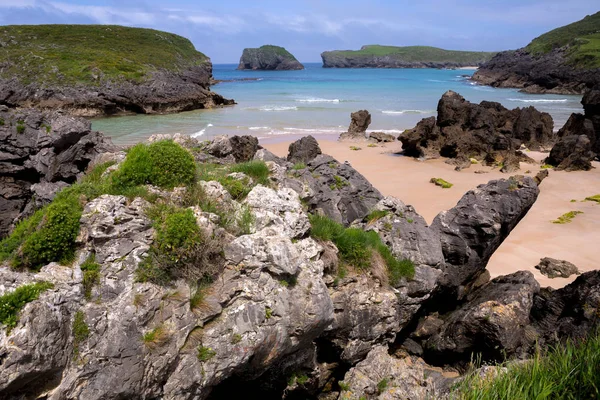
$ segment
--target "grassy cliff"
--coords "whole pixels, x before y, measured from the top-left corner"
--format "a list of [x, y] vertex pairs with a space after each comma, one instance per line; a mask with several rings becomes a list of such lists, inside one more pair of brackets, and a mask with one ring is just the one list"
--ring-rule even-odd
[[351, 50], [326, 52], [327, 53], [332, 53], [338, 56], [347, 57], [369, 58], [376, 57], [388, 57], [400, 59], [406, 62], [428, 62], [470, 64], [477, 64], [489, 60], [496, 53], [490, 52], [483, 52], [461, 51], [446, 50], [434, 47], [424, 46], [408, 46], [404, 47], [373, 45], [367, 45], [356, 51]]
[[600, 11], [595, 14], [586, 16], [584, 19], [548, 32], [534, 39], [525, 49], [532, 54], [545, 54], [551, 52], [553, 49], [565, 47], [569, 63], [580, 68], [596, 68], [600, 67]]
[[198, 66], [210, 61], [208, 57], [197, 51], [189, 40], [177, 35], [156, 30], [105, 25], [15, 25], [0, 27], [0, 78], [9, 79], [15, 77], [24, 83], [69, 84], [80, 84], [91, 85], [106, 81], [130, 80], [136, 82], [142, 81], [151, 72], [157, 70], [179, 71], [194, 66]]

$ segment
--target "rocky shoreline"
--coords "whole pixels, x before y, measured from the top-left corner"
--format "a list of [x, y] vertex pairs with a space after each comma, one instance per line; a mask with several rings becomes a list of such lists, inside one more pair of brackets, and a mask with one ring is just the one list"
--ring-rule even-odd
[[[138, 186], [134, 191], [151, 195], [119, 195], [114, 182], [124, 182], [135, 155], [102, 148], [101, 140], [87, 148], [77, 144], [88, 135], [95, 135], [83, 121], [72, 118], [62, 131], [58, 120], [46, 119], [54, 124], [49, 133], [32, 124], [38, 113], [18, 115], [27, 122], [24, 133], [15, 126], [4, 131], [6, 143], [21, 140], [19, 135], [48, 136], [75, 160], [85, 159], [76, 172], [96, 165], [95, 179], [77, 189], [81, 214], [72, 267], [52, 261], [36, 269], [0, 267], [0, 296], [37, 282], [47, 282], [37, 297], [24, 304], [10, 327], [0, 327], [0, 397], [122, 398], [219, 399], [251, 394], [266, 399], [284, 398], [345, 399], [398, 397], [412, 399], [445, 398], [474, 355], [486, 362], [531, 358], [539, 346], [549, 346], [569, 337], [580, 338], [593, 330], [596, 312], [587, 305], [600, 302], [600, 279], [597, 271], [581, 274], [574, 283], [560, 290], [541, 289], [530, 272], [518, 272], [491, 280], [485, 268], [491, 256], [537, 201], [541, 180], [518, 176], [492, 181], [466, 193], [454, 208], [440, 213], [429, 227], [412, 206], [383, 195], [352, 167], [322, 153], [314, 139], [307, 138], [290, 145], [287, 161], [261, 148], [252, 137], [219, 138], [207, 144], [180, 136], [155, 136], [150, 143], [178, 148], [201, 169], [213, 166], [189, 187], [173, 188]], [[200, 289], [194, 279], [206, 264], [188, 264], [185, 275], [164, 285], [139, 278], [157, 252], [166, 233], [154, 218], [157, 211], [192, 216], [193, 224], [217, 256], [211, 281]], [[392, 275], [387, 261], [372, 257], [365, 268], [348, 261], [351, 255], [341, 238], [364, 234], [376, 236], [395, 259], [411, 265], [399, 276]], [[315, 215], [321, 215], [349, 233], [325, 239]], [[51, 165], [48, 151], [39, 151], [36, 160], [43, 165]], [[91, 262], [98, 274], [90, 281]], [[233, 226], [223, 218], [236, 215]], [[266, 168], [266, 178], [255, 173]], [[21, 249], [12, 245], [18, 259]], [[48, 229], [42, 218], [39, 228]]]

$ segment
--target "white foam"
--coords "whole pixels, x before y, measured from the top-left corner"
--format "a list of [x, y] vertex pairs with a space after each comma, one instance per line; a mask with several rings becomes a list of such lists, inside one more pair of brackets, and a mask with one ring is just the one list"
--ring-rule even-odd
[[433, 79], [427, 79], [427, 81], [432, 82], [441, 83], [445, 83], [446, 81], [439, 80]]
[[263, 127], [250, 127], [247, 129], [252, 130], [260, 130], [269, 129], [269, 127], [265, 127], [267, 126]]
[[297, 107], [295, 106], [263, 106], [258, 109], [261, 111], [293, 111], [297, 110]]
[[531, 103], [564, 103], [568, 101], [568, 99], [523, 99], [509, 98], [506, 100], [513, 101]]
[[428, 114], [435, 113], [435, 110], [385, 110], [381, 112], [384, 114]]
[[214, 125], [209, 123], [205, 128], [191, 135], [191, 137], [195, 138], [198, 137], [203, 136], [208, 128], [211, 127], [215, 126]]
[[284, 131], [293, 132], [314, 133], [340, 133], [340, 130], [336, 129], [318, 128], [300, 128], [286, 127], [285, 126]]
[[296, 102], [307, 103], [338, 103], [342, 100], [338, 99], [334, 99], [316, 98], [304, 98], [302, 99], [295, 99]]

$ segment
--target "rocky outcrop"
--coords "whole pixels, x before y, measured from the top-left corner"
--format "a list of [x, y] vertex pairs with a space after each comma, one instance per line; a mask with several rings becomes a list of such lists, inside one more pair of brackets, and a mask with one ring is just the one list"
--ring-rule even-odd
[[449, 91], [443, 95], [438, 104], [438, 116], [426, 118], [419, 122], [416, 127], [399, 136], [405, 155], [422, 158], [447, 157], [465, 161], [465, 166], [469, 165], [472, 158], [490, 165], [497, 164], [516, 156], [522, 161], [531, 162], [532, 160], [517, 151], [523, 145], [532, 150], [549, 150], [558, 138], [553, 131], [553, 121], [549, 114], [540, 112], [532, 107], [521, 109], [508, 110], [498, 103], [484, 101], [479, 104], [470, 103], [457, 93]]
[[314, 137], [309, 135], [302, 138], [294, 142], [289, 145], [287, 160], [292, 163], [306, 163], [311, 161], [319, 155], [323, 153], [322, 152], [317, 141]]
[[521, 271], [512, 274], [496, 278], [473, 293], [467, 303], [452, 313], [444, 322], [439, 332], [430, 338], [426, 344], [427, 356], [438, 360], [455, 361], [461, 358], [465, 361], [470, 361], [470, 357], [475, 354], [480, 354], [483, 361], [496, 360], [501, 360], [517, 353], [522, 345], [528, 348], [529, 343], [525, 328], [530, 322], [529, 317], [535, 296], [539, 291], [539, 285], [530, 272], [526, 271]]
[[290, 177], [284, 179], [283, 185], [296, 191], [311, 212], [321, 212], [333, 219], [346, 225], [357, 219], [361, 219], [368, 214], [382, 197], [381, 193], [375, 188], [357, 171], [348, 164], [343, 164], [328, 155], [320, 155], [306, 164], [306, 168], [292, 172]]
[[438, 233], [441, 241], [445, 264], [438, 289], [445, 290], [453, 293], [452, 297], [462, 297], [462, 287], [474, 279], [485, 270], [487, 263], [492, 255], [533, 205], [539, 193], [539, 187], [531, 177], [515, 176], [505, 180], [495, 180], [466, 193], [453, 209], [441, 212], [434, 220], [430, 228]]
[[367, 45], [356, 51], [349, 50], [339, 51], [341, 50], [327, 51], [321, 53], [324, 68], [456, 68], [479, 65], [490, 59], [494, 53], [486, 52], [477, 52], [455, 51], [423, 46], [409, 46], [403, 47], [371, 45]]
[[550, 257], [546, 257], [541, 259], [539, 264], [534, 267], [541, 272], [540, 273], [550, 278], [555, 278], [559, 277], [564, 278], [568, 278], [575, 274], [580, 274], [578, 268], [573, 264], [567, 261], [563, 260], [558, 260]]
[[591, 161], [600, 155], [600, 86], [586, 92], [582, 99], [582, 103], [584, 110], [584, 114], [574, 113], [570, 117], [564, 126], [559, 130], [558, 135], [561, 139], [557, 143], [552, 149], [550, 155], [545, 162], [556, 167], [561, 170], [571, 171], [580, 170], [588, 170], [592, 168]]
[[292, 54], [282, 47], [269, 45], [266, 45], [259, 48], [245, 48], [239, 62], [238, 70], [301, 70], [305, 68]]
[[377, 142], [392, 142], [396, 140], [396, 136], [382, 132], [373, 132], [369, 134], [369, 139], [373, 140]]
[[366, 110], [361, 110], [351, 113], [351, 122], [347, 132], [341, 134], [339, 140], [364, 140], [366, 137], [366, 131], [371, 122], [371, 114]]
[[42, 112], [34, 110], [13, 111], [3, 107], [0, 112], [0, 237], [7, 235], [16, 221], [49, 203], [58, 191], [76, 181], [99, 154], [118, 150], [102, 133], [91, 131], [91, 123], [82, 119], [71, 117], [58, 112]]

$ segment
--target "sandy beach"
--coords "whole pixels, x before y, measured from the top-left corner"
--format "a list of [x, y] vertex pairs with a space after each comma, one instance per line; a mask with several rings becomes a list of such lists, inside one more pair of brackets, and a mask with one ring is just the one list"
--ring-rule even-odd
[[[551, 257], [573, 262], [582, 272], [600, 268], [597, 246], [600, 242], [600, 205], [583, 199], [600, 193], [600, 163], [596, 162], [592, 171], [574, 172], [550, 171], [550, 175], [540, 186], [541, 192], [534, 206], [501, 246], [491, 259], [488, 268], [493, 277], [521, 270], [531, 270], [542, 286], [561, 287], [573, 281], [576, 277], [549, 279], [534, 268], [542, 257]], [[318, 136], [318, 140], [323, 152], [342, 162], [347, 161], [370, 181], [382, 194], [396, 197], [411, 205], [430, 223], [439, 212], [452, 208], [465, 193], [479, 185], [494, 179], [507, 178], [511, 176], [488, 167], [474, 165], [460, 172], [454, 171], [454, 167], [445, 163], [443, 159], [421, 161], [393, 154], [401, 150], [401, 142], [390, 143], [376, 147], [367, 147], [367, 143], [338, 142], [331, 136]], [[286, 156], [290, 141], [262, 143], [267, 149], [280, 156]], [[572, 210], [583, 211], [570, 224], [554, 224], [550, 222], [561, 215]], [[443, 189], [428, 182], [433, 177], [443, 178], [455, 185], [449, 189]], [[531, 170], [527, 175], [535, 175], [540, 169], [539, 165], [521, 164], [521, 174]], [[532, 158], [542, 160], [546, 154], [530, 152]], [[352, 145], [362, 147], [360, 151], [350, 150]], [[474, 174], [478, 170], [489, 171], [484, 174]]]

